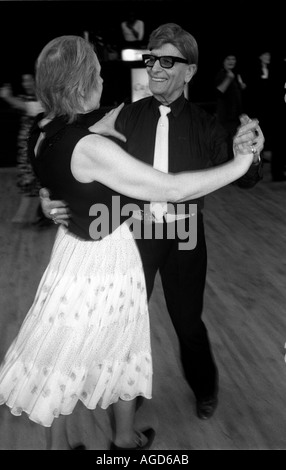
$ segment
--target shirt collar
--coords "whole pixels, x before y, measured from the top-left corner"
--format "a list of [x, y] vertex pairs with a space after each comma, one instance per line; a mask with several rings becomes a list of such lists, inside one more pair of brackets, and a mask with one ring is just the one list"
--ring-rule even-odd
[[[171, 113], [176, 117], [179, 115], [183, 108], [185, 103], [185, 100], [184, 93], [182, 93], [179, 98], [178, 98], [168, 106], [171, 108]], [[162, 103], [157, 100], [157, 99], [153, 97], [152, 104], [153, 109], [157, 116], [159, 106], [162, 104]]]

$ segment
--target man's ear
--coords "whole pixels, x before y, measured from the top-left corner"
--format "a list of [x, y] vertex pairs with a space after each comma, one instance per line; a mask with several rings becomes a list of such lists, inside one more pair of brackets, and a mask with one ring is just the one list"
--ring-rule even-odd
[[190, 81], [197, 71], [197, 65], [195, 64], [189, 64], [187, 68], [187, 69], [185, 77], [185, 83], [189, 83]]

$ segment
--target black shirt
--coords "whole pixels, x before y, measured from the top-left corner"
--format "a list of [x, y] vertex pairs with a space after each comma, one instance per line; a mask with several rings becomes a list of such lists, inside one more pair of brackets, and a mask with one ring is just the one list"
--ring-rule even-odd
[[[224, 163], [229, 159], [228, 154], [227, 135], [225, 130], [218, 122], [215, 116], [210, 115], [201, 108], [185, 99], [183, 93], [178, 99], [169, 105], [172, 111], [168, 114], [169, 120], [169, 172], [176, 173], [183, 171], [191, 171], [209, 168]], [[130, 154], [143, 161], [153, 165], [154, 151], [157, 122], [160, 115], [158, 107], [162, 104], [153, 97], [147, 97], [124, 107], [117, 119], [117, 129], [127, 137], [125, 148]], [[239, 180], [241, 186], [252, 187], [261, 178], [259, 165], [252, 165], [247, 174]], [[199, 211], [203, 206], [203, 197], [198, 200], [193, 200], [186, 204], [197, 203]]]

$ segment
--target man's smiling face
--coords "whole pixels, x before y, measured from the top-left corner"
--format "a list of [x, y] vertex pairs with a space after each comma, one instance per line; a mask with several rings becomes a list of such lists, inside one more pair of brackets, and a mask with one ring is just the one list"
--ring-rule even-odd
[[[156, 61], [153, 67], [147, 67], [147, 72], [149, 76], [149, 88], [155, 98], [163, 104], [169, 104], [175, 101], [183, 92], [185, 84], [189, 82], [196, 71], [196, 65], [192, 64], [186, 64], [175, 62], [173, 68], [165, 68], [161, 67], [160, 62]], [[174, 56], [176, 57], [185, 58], [175, 46], [169, 43], [161, 46], [160, 48], [152, 49], [151, 54], [155, 56]]]

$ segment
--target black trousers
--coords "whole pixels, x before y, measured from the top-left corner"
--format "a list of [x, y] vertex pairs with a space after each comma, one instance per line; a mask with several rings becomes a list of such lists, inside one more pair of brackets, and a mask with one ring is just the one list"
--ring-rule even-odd
[[217, 392], [218, 380], [218, 375], [205, 325], [202, 320], [203, 300], [206, 277], [207, 261], [207, 255], [202, 214], [198, 214], [197, 225], [197, 243], [195, 248], [190, 250], [179, 250], [179, 244], [182, 240], [177, 238], [168, 239], [166, 235], [168, 224], [164, 224], [165, 235], [163, 239], [138, 239], [137, 243], [141, 256], [145, 274], [148, 295], [149, 299], [153, 289], [155, 277], [158, 270], [160, 271], [161, 279], [168, 310], [179, 340], [181, 354], [181, 358], [185, 376], [197, 399], [210, 397]]

